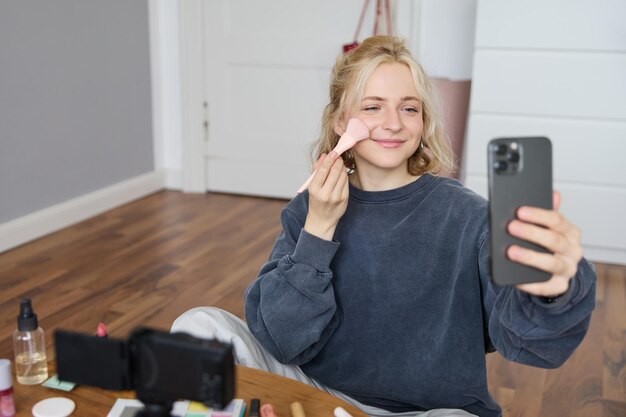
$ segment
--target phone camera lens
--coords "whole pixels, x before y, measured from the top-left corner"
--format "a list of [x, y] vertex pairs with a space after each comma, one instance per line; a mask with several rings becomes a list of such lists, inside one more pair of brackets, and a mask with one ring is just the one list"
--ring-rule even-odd
[[508, 154], [507, 158], [510, 162], [515, 163], [519, 162], [520, 158], [520, 156], [519, 152], [512, 152]]
[[500, 155], [504, 155], [507, 153], [508, 149], [507, 145], [505, 144], [498, 144], [496, 148], [496, 154]]
[[497, 161], [494, 163], [494, 167], [495, 171], [499, 173], [504, 172], [508, 169], [508, 163], [505, 161]]

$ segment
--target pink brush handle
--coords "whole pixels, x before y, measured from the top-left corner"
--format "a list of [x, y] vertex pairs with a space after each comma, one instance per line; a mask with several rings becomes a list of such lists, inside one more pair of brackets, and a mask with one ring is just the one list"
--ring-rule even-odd
[[[333, 150], [339, 155], [346, 151], [356, 144], [357, 140], [346, 134], [344, 135], [336, 146]], [[317, 168], [309, 177], [302, 186], [298, 189], [297, 193], [300, 193], [307, 189], [316, 173]]]
[[312, 180], [314, 176], [317, 171], [317, 168], [308, 178], [304, 183], [298, 190], [297, 193], [301, 193], [308, 188], [308, 187]]

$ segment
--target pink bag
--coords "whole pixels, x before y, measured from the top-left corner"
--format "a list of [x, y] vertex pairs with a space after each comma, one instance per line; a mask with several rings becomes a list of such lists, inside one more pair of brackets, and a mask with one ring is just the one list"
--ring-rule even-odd
[[[387, 34], [390, 35], [392, 34], [391, 20], [389, 0], [377, 0], [376, 3], [376, 14], [374, 20], [373, 36], [378, 34], [378, 24], [379, 18], [384, 11], [386, 18]], [[354, 37], [354, 41], [351, 43], [343, 45], [343, 52], [346, 53], [359, 46], [358, 39], [366, 11], [369, 5], [369, 0], [364, 0], [364, 2]], [[383, 7], [383, 1], [384, 1], [384, 10]]]

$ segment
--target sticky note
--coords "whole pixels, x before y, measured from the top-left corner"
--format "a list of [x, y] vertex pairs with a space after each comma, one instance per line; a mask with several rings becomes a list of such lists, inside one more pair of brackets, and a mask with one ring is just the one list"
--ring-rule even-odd
[[61, 381], [58, 379], [58, 375], [54, 375], [43, 383], [43, 386], [48, 388], [55, 389], [67, 392], [71, 391], [76, 385], [75, 383]]
[[206, 412], [210, 409], [203, 404], [199, 402], [197, 402], [193, 401], [189, 403], [189, 408], [188, 406], [187, 412], [195, 413], [199, 413]]

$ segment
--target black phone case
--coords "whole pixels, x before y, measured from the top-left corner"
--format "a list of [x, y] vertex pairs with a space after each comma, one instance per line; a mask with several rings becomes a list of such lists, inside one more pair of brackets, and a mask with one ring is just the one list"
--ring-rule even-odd
[[507, 231], [507, 224], [516, 218], [516, 210], [521, 206], [531, 206], [552, 209], [552, 149], [550, 140], [545, 137], [517, 137], [513, 138], [499, 138], [491, 140], [488, 145], [489, 216], [490, 238], [490, 254], [491, 280], [501, 286], [545, 281], [551, 277], [549, 273], [511, 261], [506, 254], [507, 248], [513, 244], [543, 252], [548, 252], [545, 248], [513, 237]]

